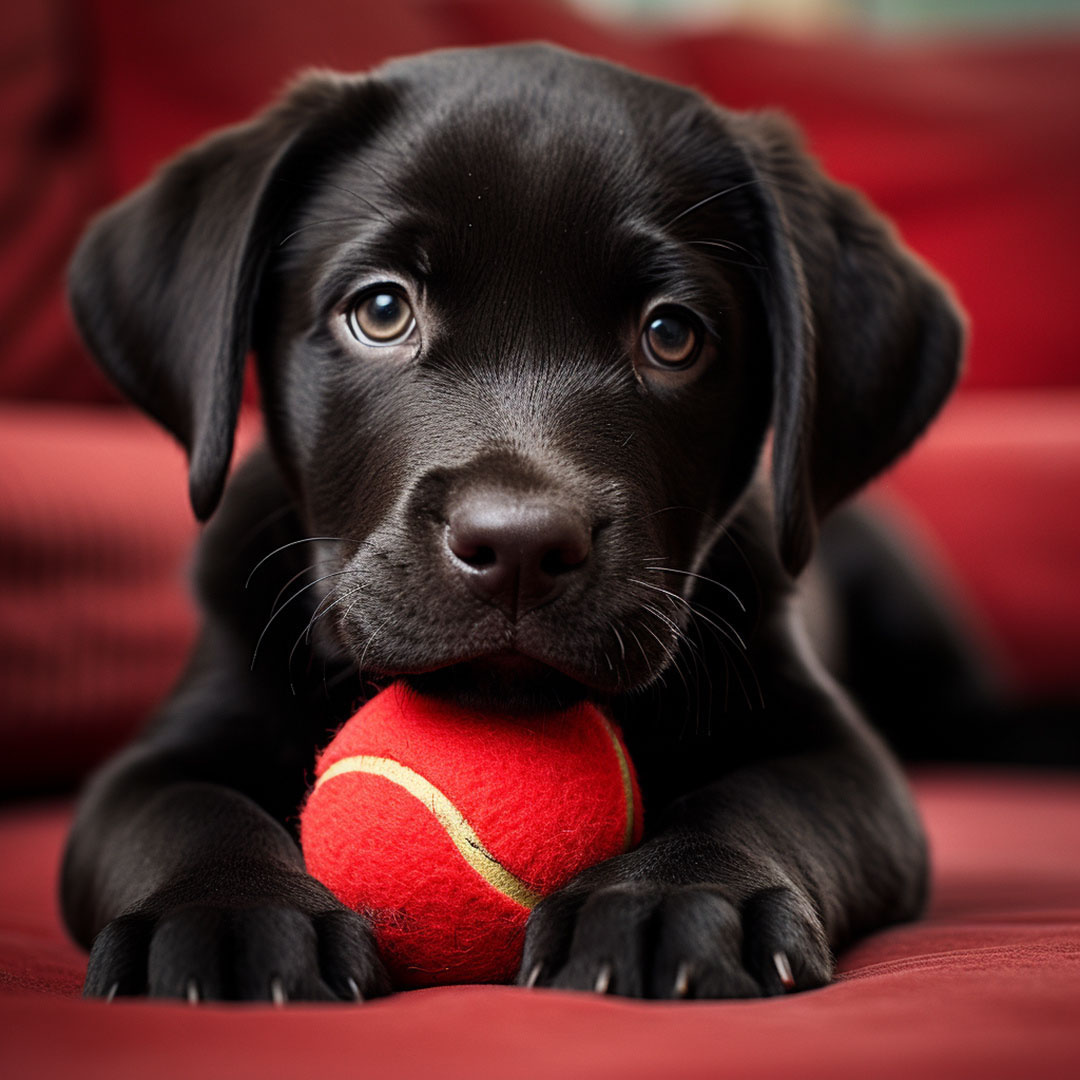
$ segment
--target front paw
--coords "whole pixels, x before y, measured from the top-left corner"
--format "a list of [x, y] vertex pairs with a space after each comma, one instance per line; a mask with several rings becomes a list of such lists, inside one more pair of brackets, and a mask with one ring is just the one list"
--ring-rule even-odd
[[331, 902], [314, 909], [309, 905], [275, 901], [238, 906], [198, 903], [163, 909], [152, 903], [108, 923], [96, 937], [90, 955], [83, 996], [108, 998], [142, 994], [197, 1002], [202, 1000], [301, 1001], [360, 1000], [389, 992], [389, 981], [368, 926], [361, 916]]
[[626, 880], [586, 887], [572, 885], [540, 902], [529, 919], [519, 984], [583, 990], [641, 998], [741, 998], [776, 995], [823, 986], [830, 981], [834, 962], [820, 920], [808, 899], [793, 887], [781, 886], [755, 891], [740, 903], [732, 892], [719, 885], [676, 885]]

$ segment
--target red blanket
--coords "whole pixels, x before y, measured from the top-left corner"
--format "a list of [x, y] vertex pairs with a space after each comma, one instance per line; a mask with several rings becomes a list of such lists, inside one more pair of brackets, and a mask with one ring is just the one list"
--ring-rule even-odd
[[732, 1077], [738, 1080], [867, 1080], [992, 1080], [1027, 1077], [1075, 1080], [1080, 1061], [1080, 778], [955, 771], [923, 774], [916, 788], [930, 830], [937, 886], [929, 919], [878, 934], [842, 957], [839, 981], [823, 990], [779, 1000], [706, 1003], [648, 1003], [562, 992], [474, 986], [415, 991], [359, 1006], [198, 1006], [143, 1001], [85, 1002], [77, 998], [85, 960], [60, 929], [54, 901], [55, 870], [69, 811], [56, 805], [8, 811], [0, 821], [0, 967], [0, 1060], [8, 1076], [43, 1077], [193, 1079], [387, 1077], [429, 1080], [656, 1078]]

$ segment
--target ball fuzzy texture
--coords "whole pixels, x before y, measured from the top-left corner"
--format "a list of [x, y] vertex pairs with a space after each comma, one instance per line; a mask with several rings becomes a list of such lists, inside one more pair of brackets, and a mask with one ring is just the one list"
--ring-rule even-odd
[[640, 791], [628, 753], [616, 728], [599, 708], [585, 702], [564, 711], [523, 716], [466, 710], [416, 693], [396, 683], [373, 698], [343, 726], [316, 763], [316, 782], [301, 812], [301, 842], [308, 870], [346, 905], [368, 917], [394, 984], [403, 988], [467, 982], [511, 981], [520, 963], [526, 919], [539, 900], [569, 882], [579, 872], [640, 842], [643, 825]]

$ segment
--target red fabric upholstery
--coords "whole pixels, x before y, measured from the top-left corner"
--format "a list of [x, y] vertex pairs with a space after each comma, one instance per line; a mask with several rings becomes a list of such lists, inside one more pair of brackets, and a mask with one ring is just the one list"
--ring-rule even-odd
[[[183, 451], [146, 419], [122, 407], [91, 408], [61, 404], [0, 403], [0, 793], [70, 786], [127, 739], [179, 674], [196, 626], [186, 573], [197, 531], [188, 502]], [[244, 418], [237, 443], [249, 447], [258, 426], [252, 418]]]
[[983, 392], [958, 396], [918, 447], [884, 478], [873, 493], [902, 511], [933, 546], [951, 578], [996, 647], [1003, 668], [1020, 689], [1036, 694], [1077, 695], [1080, 685], [1080, 497], [1080, 390]]
[[80, 19], [72, 19], [72, 5], [61, 0], [40, 0], [31, 4], [5, 4], [0, 42], [0, 396], [64, 398], [71, 400], [115, 400], [116, 396], [76, 341], [67, 320], [62, 279], [71, 248], [92, 211], [109, 196], [104, 186], [104, 153], [89, 112], [89, 54]]
[[1075, 1078], [1080, 1051], [1080, 779], [981, 772], [925, 774], [916, 785], [933, 842], [937, 887], [930, 918], [877, 935], [843, 957], [841, 979], [829, 988], [784, 1000], [688, 1004], [636, 1003], [579, 994], [486, 987], [462, 987], [415, 991], [364, 1006], [238, 1007], [77, 1000], [85, 957], [65, 940], [55, 912], [54, 875], [68, 811], [55, 805], [8, 811], [0, 817], [0, 864], [21, 870], [0, 876], [0, 1022], [5, 1070], [9, 1075], [102, 1077], [320, 1077], [382, 1076], [480, 1080], [509, 1076], [594, 1080], [596, 1076], [777, 1078], [979, 1080], [1036, 1076], [1043, 1080]]
[[78, 779], [90, 765], [126, 738], [153, 698], [177, 676], [194, 628], [194, 611], [186, 593], [183, 570], [196, 532], [186, 501], [183, 451], [131, 410], [0, 403], [0, 503], [4, 508], [0, 542], [0, 788], [11, 791]]

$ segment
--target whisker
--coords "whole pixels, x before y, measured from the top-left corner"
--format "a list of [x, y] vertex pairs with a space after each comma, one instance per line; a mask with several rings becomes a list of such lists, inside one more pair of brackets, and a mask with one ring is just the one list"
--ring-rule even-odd
[[[689, 613], [694, 624], [701, 622], [709, 626], [724, 658], [725, 671], [729, 673], [733, 670], [748, 706], [753, 709], [754, 704], [736, 662], [732, 664], [724, 640], [738, 645], [741, 651], [736, 659], [741, 658], [753, 680], [761, 708], [765, 707], [764, 697], [760, 682], [748, 655], [747, 643], [730, 622], [713, 610], [660, 586], [631, 577], [630, 582], [658, 591], [667, 597], [670, 602], [682, 604]], [[738, 602], [738, 597], [722, 583], [705, 578], [714, 584], [726, 589]], [[662, 567], [648, 567], [661, 570], [670, 569]], [[684, 635], [681, 639], [692, 645]], [[683, 571], [672, 571], [678, 573], [691, 573]], [[656, 610], [646, 605], [647, 610]], [[706, 611], [716, 618], [710, 618]], [[727, 707], [725, 694], [725, 712]], [[691, 575], [699, 577], [704, 575]]]
[[670, 618], [653, 606], [648, 604], [643, 604], [642, 609], [654, 615], [669, 627], [673, 632], [677, 639], [681, 636], [682, 632], [681, 628]]
[[364, 660], [371, 645], [375, 638], [381, 631], [392, 619], [393, 615], [384, 620], [369, 637], [365, 645], [358, 662], [358, 670], [362, 679]]
[[704, 198], [684, 210], [665, 224], [664, 229], [670, 228], [673, 224], [692, 212], [709, 203], [742, 188], [763, 182], [762, 178], [754, 178], [738, 183]]
[[[696, 618], [701, 619], [739, 647], [744, 653], [748, 651], [748, 647], [744, 639], [728, 620], [717, 614], [714, 610], [695, 603], [691, 601], [684, 601], [690, 605], [690, 609]], [[704, 613], [706, 611], [715, 616], [715, 620]]]
[[[739, 645], [742, 651], [736, 655], [736, 659], [741, 659], [753, 679], [761, 708], [765, 707], [764, 697], [760, 682], [750, 658], [748, 646], [730, 622], [711, 608], [696, 602], [684, 600], [689, 606], [696, 621], [702, 620], [729, 641], [733, 638]], [[749, 695], [744, 689], [748, 707], [753, 708]], [[716, 618], [717, 622], [704, 613], [707, 612]], [[720, 647], [726, 656], [726, 649]], [[736, 673], [738, 676], [738, 669], [736, 664]]]
[[[291, 680], [291, 673], [294, 655], [302, 640], [306, 639], [310, 643], [312, 631], [317, 622], [327, 615], [331, 610], [346, 599], [363, 590], [365, 582], [337, 597], [330, 605], [320, 611], [327, 600], [334, 596], [338, 588], [336, 584], [320, 602], [311, 617], [294, 642], [288, 657], [287, 670], [290, 676], [290, 689], [295, 697], [295, 687]], [[325, 664], [324, 666], [324, 688], [325, 686]]]
[[[357, 200], [383, 219], [389, 225], [394, 225], [393, 220], [375, 203], [349, 188], [330, 182], [324, 178], [319, 181], [320, 187], [329, 187], [348, 195]], [[285, 179], [278, 179], [276, 183], [283, 183], [311, 190], [312, 186]]]
[[[354, 600], [345, 611], [342, 617], [342, 622], [347, 623], [352, 611], [359, 600]], [[350, 591], [349, 596], [355, 596], [364, 591], [363, 589], [358, 587], [358, 588]]]
[[[297, 696], [296, 686], [292, 676], [292, 669], [295, 653], [301, 642], [312, 626], [313, 615], [299, 633], [289, 651], [286, 668], [289, 679], [290, 694]], [[327, 594], [316, 608], [316, 612], [327, 597], [335, 595], [336, 585]], [[325, 688], [325, 658], [324, 667], [323, 682]]]
[[275, 611], [282, 596], [290, 586], [302, 576], [318, 568], [318, 563], [312, 563], [298, 572], [288, 579], [275, 596], [274, 600], [271, 605], [271, 612]]
[[732, 588], [713, 578], [699, 573], [661, 566], [645, 566], [645, 569], [676, 574], [694, 578], [716, 586], [729, 594], [735, 600], [742, 612], [746, 612], [746, 608], [742, 601]]
[[351, 570], [344, 570], [325, 575], [309, 583], [298, 590], [275, 611], [271, 613], [257, 641], [249, 669], [253, 671], [259, 650], [264, 639], [271, 626], [284, 610], [304, 593], [329, 578], [355, 572]]
[[[732, 265], [751, 270], [763, 270], [768, 273], [768, 267], [758, 262], [748, 262], [741, 260], [712, 256], [712, 258], [727, 265]], [[716, 241], [698, 240], [689, 240], [688, 244], [700, 246], [717, 247], [727, 249], [728, 245]]]
[[[633, 638], [635, 643], [642, 654], [642, 657], [645, 661], [646, 670], [649, 670], [649, 655], [646, 651], [641, 639], [634, 632], [628, 625], [625, 632]], [[658, 672], [657, 677], [662, 687], [667, 690], [667, 682], [662, 673]], [[666, 649], [664, 651], [665, 656], [670, 656]], [[651, 636], [656, 637], [656, 633]]]
[[648, 668], [649, 665], [649, 658], [637, 635], [631, 627], [626, 627], [627, 631], [634, 640], [638, 647]]
[[[708, 624], [706, 628], [715, 645], [724, 664], [725, 686], [723, 705], [723, 710], [726, 714], [728, 709], [729, 691], [731, 676], [733, 670], [743, 692], [744, 698], [747, 702], [748, 707], [753, 707], [737, 666], [729, 649], [729, 644], [731, 639], [719, 632], [717, 627], [695, 612], [693, 622], [694, 627], [700, 635], [703, 629], [698, 620], [701, 619]], [[711, 716], [709, 727], [711, 731]], [[704, 647], [704, 639], [701, 646]]]
[[616, 626], [613, 621], [610, 625], [613, 633], [619, 645], [621, 658], [625, 665], [626, 657], [626, 651], [624, 641]]
[[303, 538], [285, 543], [276, 548], [259, 560], [248, 575], [244, 588], [248, 588], [254, 575], [264, 563], [282, 551], [300, 544], [322, 541], [335, 542], [351, 542], [359, 544], [365, 543], [363, 541], [345, 537], [329, 536], [316, 536]]
[[[677, 655], [670, 647], [666, 645], [647, 623], [641, 622], [641, 628], [650, 634], [657, 642], [674, 671], [678, 674], [684, 686], [688, 698], [689, 696], [689, 686], [681, 669], [676, 661]], [[653, 613], [658, 614], [654, 608]]]
[[396, 195], [402, 204], [408, 206], [410, 203], [410, 197], [406, 191], [400, 186], [391, 181], [389, 177], [381, 170], [375, 167], [368, 158], [368, 156], [358, 158], [354, 158], [354, 163], [358, 164], [366, 168], [381, 180], [392, 193]]
[[[649, 588], [664, 593], [668, 597], [685, 605], [691, 613], [713, 626], [745, 651], [747, 650], [746, 642], [730, 622], [711, 609], [697, 604], [673, 592], [637, 579], [628, 579]], [[711, 619], [704, 615], [701, 611], [708, 611], [716, 617], [723, 625], [722, 627]]]
[[294, 229], [290, 232], [278, 243], [277, 247], [281, 248], [290, 240], [300, 233], [312, 228], [323, 226], [355, 223], [356, 219], [351, 217], [343, 218], [322, 219], [313, 222], [309, 222]]
[[765, 708], [765, 703], [763, 693], [755, 670], [750, 660], [747, 649], [741, 638], [737, 639], [743, 650], [731, 657], [724, 643], [724, 639], [731, 641], [731, 634], [736, 633], [722, 617], [716, 616], [729, 628], [730, 632], [706, 616], [695, 606], [694, 611], [695, 618], [703, 621], [712, 628], [714, 638], [720, 647], [726, 663], [730, 656], [732, 663], [732, 667], [738, 680], [748, 707], [752, 709], [754, 706], [741, 675], [737, 661], [741, 659], [754, 682], [760, 707]]
[[689, 243], [704, 244], [721, 247], [735, 251], [741, 251], [750, 258], [755, 260], [760, 267], [767, 268], [765, 263], [761, 262], [757, 254], [744, 246], [730, 239], [720, 240], [713, 238], [703, 239], [690, 240]]
[[[339, 603], [341, 598], [335, 600], [324, 609], [320, 610], [329, 598], [336, 593], [340, 593], [341, 583], [337, 583], [317, 605], [303, 633], [310, 644], [312, 629], [316, 623]], [[365, 588], [367, 583], [362, 580], [359, 584], [345, 593], [346, 597], [351, 596]], [[359, 573], [354, 568], [349, 573]]]

